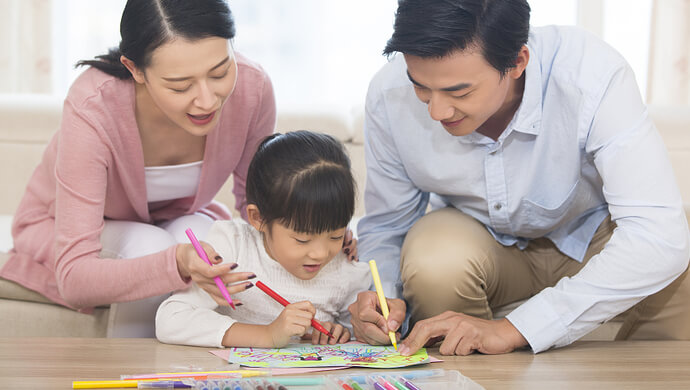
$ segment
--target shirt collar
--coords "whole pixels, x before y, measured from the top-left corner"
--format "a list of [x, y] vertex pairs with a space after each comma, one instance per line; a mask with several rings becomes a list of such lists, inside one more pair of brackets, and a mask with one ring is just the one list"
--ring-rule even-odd
[[516, 112], [505, 133], [508, 133], [511, 129], [519, 132], [536, 135], [540, 134], [542, 113], [541, 70], [539, 62], [536, 57], [536, 52], [535, 54], [527, 44], [530, 56], [525, 72], [525, 84], [523, 94], [522, 101]]

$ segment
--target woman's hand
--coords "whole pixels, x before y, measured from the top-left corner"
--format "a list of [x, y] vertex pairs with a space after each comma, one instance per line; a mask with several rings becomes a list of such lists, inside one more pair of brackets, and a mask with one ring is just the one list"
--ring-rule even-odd
[[352, 261], [358, 261], [357, 250], [357, 240], [354, 236], [352, 230], [348, 227], [345, 233], [343, 243], [343, 247], [342, 251], [346, 254], [347, 258]]
[[293, 303], [286, 306], [278, 317], [268, 326], [274, 348], [281, 348], [288, 344], [292, 336], [303, 336], [311, 326], [311, 320], [314, 316], [316, 311], [313, 305], [307, 301], [300, 301], [302, 302]]
[[346, 343], [350, 341], [351, 335], [348, 329], [339, 324], [334, 324], [330, 322], [321, 322], [321, 325], [329, 332], [334, 336], [331, 338], [315, 329], [313, 329], [311, 336], [311, 340], [312, 344], [319, 344], [323, 345], [327, 344]]
[[[230, 306], [215, 283], [214, 277], [220, 277], [223, 282], [227, 287], [228, 292], [232, 295], [244, 291], [254, 285], [246, 280], [256, 277], [252, 272], [229, 272], [237, 267], [237, 263], [232, 263], [220, 264], [224, 261], [211, 246], [204, 242], [199, 242], [202, 246], [213, 266], [208, 265], [204, 260], [200, 258], [192, 244], [177, 244], [176, 257], [178, 270], [182, 278], [186, 280], [190, 279], [203, 289], [220, 305]], [[241, 302], [233, 298], [233, 301], [236, 306], [241, 304]]]

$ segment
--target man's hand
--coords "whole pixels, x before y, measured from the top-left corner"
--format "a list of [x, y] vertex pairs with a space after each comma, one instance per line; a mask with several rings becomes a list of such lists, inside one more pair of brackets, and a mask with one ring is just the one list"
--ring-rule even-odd
[[388, 335], [389, 330], [396, 332], [404, 320], [406, 309], [405, 301], [398, 299], [387, 299], [387, 303], [389, 310], [389, 314], [387, 323], [381, 312], [377, 295], [372, 291], [363, 291], [358, 294], [357, 299], [348, 309], [351, 315], [351, 323], [353, 327], [355, 338], [360, 341], [373, 345], [386, 345], [390, 344], [390, 339]]
[[528, 344], [524, 337], [519, 332], [507, 319], [493, 320], [485, 320], [459, 313], [449, 311], [418, 322], [398, 349], [401, 354], [408, 356], [413, 354], [422, 347], [432, 345], [439, 340], [443, 341], [438, 351], [443, 355], [468, 355], [476, 351], [486, 354], [499, 354], [512, 352], [514, 349], [522, 347]]

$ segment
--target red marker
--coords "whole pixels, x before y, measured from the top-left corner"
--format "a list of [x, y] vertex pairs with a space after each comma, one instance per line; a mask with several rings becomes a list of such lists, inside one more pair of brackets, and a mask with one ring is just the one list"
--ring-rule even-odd
[[[290, 305], [290, 303], [274, 291], [260, 281], [257, 281], [255, 285], [271, 297], [284, 306]], [[332, 338], [333, 336], [316, 320], [312, 318], [311, 323], [312, 327], [326, 335]]]

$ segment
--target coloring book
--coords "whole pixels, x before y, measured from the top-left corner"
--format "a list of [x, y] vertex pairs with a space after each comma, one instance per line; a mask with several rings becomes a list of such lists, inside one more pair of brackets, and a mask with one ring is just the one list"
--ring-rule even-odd
[[243, 366], [271, 368], [286, 367], [320, 367], [335, 366], [385, 368], [394, 368], [429, 363], [429, 358], [426, 349], [422, 348], [413, 355], [409, 356], [400, 355], [392, 346], [373, 346], [365, 344], [349, 343], [347, 344], [323, 345], [293, 344], [277, 349], [255, 348], [228, 348], [229, 352], [228, 362], [233, 363], [238, 363]]

